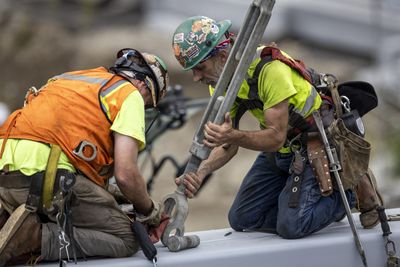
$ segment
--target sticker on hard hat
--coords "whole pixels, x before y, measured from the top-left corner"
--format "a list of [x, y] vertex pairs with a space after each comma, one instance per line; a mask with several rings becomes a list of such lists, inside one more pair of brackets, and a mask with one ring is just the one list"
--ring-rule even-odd
[[176, 35], [175, 33], [174, 39], [174, 43], [180, 43], [184, 42], [184, 33], [177, 33]]
[[185, 55], [190, 59], [194, 58], [195, 57], [200, 53], [200, 50], [198, 46], [196, 45], [194, 45], [190, 47], [185, 51]]

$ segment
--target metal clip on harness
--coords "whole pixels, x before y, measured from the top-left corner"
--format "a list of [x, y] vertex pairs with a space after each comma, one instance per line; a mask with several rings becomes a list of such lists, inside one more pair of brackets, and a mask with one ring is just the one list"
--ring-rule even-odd
[[378, 206], [377, 209], [382, 230], [384, 239], [385, 241], [385, 249], [387, 256], [387, 266], [390, 267], [399, 267], [400, 265], [400, 261], [399, 257], [396, 256], [396, 250], [395, 243], [388, 236], [392, 233], [388, 222], [388, 217], [386, 216], [385, 209], [383, 206]]
[[[195, 134], [190, 151], [191, 155], [184, 173], [196, 172], [202, 160], [208, 159], [211, 149], [203, 145], [204, 134], [203, 129], [205, 124], [209, 121], [219, 124], [223, 123], [224, 115], [231, 109], [248, 68], [253, 58], [258, 44], [261, 43], [261, 39], [270, 18], [272, 9], [275, 3], [275, 0], [254, 0], [248, 10], [243, 24], [217, 84], [216, 89], [206, 109], [201, 122]], [[188, 208], [187, 199], [184, 193], [185, 187], [182, 182], [174, 193], [167, 196], [164, 199], [165, 212], [170, 216], [171, 220], [167, 226], [162, 236], [161, 240], [164, 245], [168, 247], [170, 251], [177, 251], [198, 246], [201, 240], [196, 236], [184, 236], [184, 223], [188, 214]], [[170, 235], [175, 229], [175, 235]], [[226, 93], [225, 98], [222, 96]]]
[[37, 89], [35, 86], [31, 86], [27, 91], [27, 92], [24, 99], [24, 107], [29, 103], [30, 99], [30, 95], [33, 95], [34, 97], [38, 96], [39, 93], [41, 89]]
[[[79, 144], [72, 152], [79, 157], [84, 160], [88, 162], [89, 162], [95, 159], [97, 155], [97, 150], [95, 145], [88, 141], [84, 140], [79, 143]], [[84, 155], [84, 151], [85, 147], [90, 147], [92, 152], [91, 156], [89, 157], [88, 157]]]

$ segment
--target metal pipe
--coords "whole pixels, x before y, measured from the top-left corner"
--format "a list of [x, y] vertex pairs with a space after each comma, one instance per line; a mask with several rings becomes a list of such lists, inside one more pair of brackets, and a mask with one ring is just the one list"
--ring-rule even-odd
[[[244, 79], [248, 68], [255, 55], [257, 46], [261, 43], [261, 39], [270, 18], [272, 9], [275, 2], [274, 0], [254, 0], [250, 6], [235, 43], [225, 65], [217, 84], [213, 95], [202, 118], [201, 122], [194, 136], [190, 150], [191, 156], [185, 169], [184, 173], [192, 172], [196, 172], [202, 160], [207, 159], [212, 149], [203, 145], [204, 133], [204, 125], [209, 121], [221, 124], [226, 113], [230, 111], [239, 90], [240, 86]], [[194, 247], [199, 245], [201, 239], [194, 237], [183, 237], [184, 231], [184, 225], [188, 212], [187, 198], [184, 193], [185, 187], [182, 182], [175, 192], [164, 198], [165, 211], [169, 215], [171, 219], [164, 232], [161, 239], [163, 244], [173, 251]], [[169, 235], [175, 230], [175, 237]], [[225, 98], [221, 97], [225, 94]]]
[[324, 125], [318, 110], [313, 112], [313, 116], [319, 132], [325, 148], [326, 154], [327, 154], [331, 169], [331, 171], [334, 175], [340, 194], [343, 204], [345, 208], [347, 218], [350, 225], [355, 243], [362, 260], [364, 266], [367, 267], [367, 262], [365, 252], [362, 245], [352, 216], [350, 207], [346, 196], [344, 190], [339, 173], [339, 171], [341, 168], [340, 163], [335, 159], [338, 157], [335, 157], [336, 151], [330, 147], [327, 136], [325, 132]]

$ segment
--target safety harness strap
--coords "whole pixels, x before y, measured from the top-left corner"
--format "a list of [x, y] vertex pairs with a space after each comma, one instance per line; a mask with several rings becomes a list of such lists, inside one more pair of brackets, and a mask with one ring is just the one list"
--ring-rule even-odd
[[52, 204], [53, 192], [55, 180], [56, 179], [57, 167], [59, 159], [61, 152], [61, 147], [52, 143], [47, 165], [44, 176], [43, 185], [42, 196], [42, 200], [43, 208], [46, 210], [50, 209]]
[[25, 208], [30, 212], [34, 212], [38, 211], [39, 208], [41, 203], [41, 197], [43, 190], [43, 186], [42, 188], [43, 182], [43, 172], [38, 172], [33, 175], [29, 176], [30, 180], [29, 193], [26, 202]]
[[305, 64], [300, 60], [297, 60], [289, 58], [283, 55], [279, 49], [275, 47], [272, 47], [268, 46], [263, 49], [260, 55], [261, 58], [271, 57], [273, 61], [274, 60], [278, 60], [284, 63], [294, 69], [305, 79], [312, 84], [315, 84], [319, 77], [319, 74], [315, 75], [314, 71], [311, 69], [306, 68]]
[[339, 94], [337, 88], [336, 84], [332, 84], [334, 85], [330, 86], [330, 91], [332, 98], [332, 100], [335, 106], [336, 116], [337, 118], [341, 118], [343, 114], [341, 102]]
[[[248, 99], [236, 98], [236, 102], [239, 104], [233, 123], [234, 128], [239, 128], [239, 121], [247, 110], [251, 110], [258, 109], [263, 110], [263, 103], [260, 99], [258, 91], [258, 82], [259, 76], [264, 66], [268, 63], [274, 60], [279, 60], [299, 72], [299, 74], [313, 85], [319, 84], [319, 74], [310, 68], [306, 68], [302, 61], [292, 60], [282, 55], [279, 49], [271, 47], [265, 47], [260, 54], [261, 59], [259, 63], [257, 64], [252, 77], [248, 78], [247, 82], [249, 86]], [[313, 86], [311, 93], [303, 110], [296, 110], [292, 104], [289, 108], [289, 125], [292, 129], [296, 129], [296, 133], [308, 130], [310, 125], [302, 115], [308, 113], [314, 102], [314, 100], [318, 93]]]
[[242, 99], [237, 97], [236, 100], [237, 103], [239, 103], [239, 105], [235, 116], [233, 120], [233, 127], [236, 129], [240, 128], [239, 127], [239, 122], [242, 117], [247, 110], [251, 110], [258, 109], [262, 110], [263, 108], [263, 104], [261, 100], [259, 99]]
[[239, 105], [236, 115], [233, 121], [233, 128], [239, 128], [239, 122], [241, 118], [247, 110], [259, 109], [263, 110], [263, 102], [260, 100], [258, 90], [258, 78], [261, 71], [264, 65], [272, 61], [273, 60], [272, 56], [264, 56], [257, 65], [254, 71], [253, 76], [247, 79], [247, 82], [249, 86], [248, 99], [242, 99], [237, 96], [236, 101]]
[[10, 172], [6, 172], [0, 173], [0, 187], [7, 188], [26, 188], [30, 187], [31, 181], [30, 177], [25, 175], [19, 171], [12, 171]]
[[253, 73], [253, 76], [247, 79], [247, 82], [250, 88], [248, 95], [249, 99], [258, 99], [259, 101], [258, 86], [258, 78], [264, 65], [274, 60], [271, 54], [266, 56], [262, 57], [259, 63], [257, 65]]

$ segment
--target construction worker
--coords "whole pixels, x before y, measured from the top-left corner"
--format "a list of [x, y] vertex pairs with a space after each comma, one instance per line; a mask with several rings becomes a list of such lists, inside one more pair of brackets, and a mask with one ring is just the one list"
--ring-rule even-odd
[[[160, 58], [148, 53], [141, 53], [135, 49], [127, 48], [119, 51], [115, 65], [108, 69], [102, 67], [86, 70], [68, 72], [51, 78], [40, 90], [31, 88], [24, 107], [12, 113], [8, 119], [0, 129], [0, 168], [1, 172], [0, 179], [0, 266], [24, 263], [33, 255], [38, 260], [54, 261], [60, 259], [72, 258], [73, 254], [77, 257], [125, 257], [133, 255], [138, 249], [138, 242], [131, 230], [131, 222], [110, 193], [106, 190], [109, 178], [114, 177], [124, 197], [132, 203], [137, 219], [150, 227], [159, 226], [162, 209], [161, 204], [154, 201], [148, 195], [145, 182], [137, 166], [138, 152], [145, 147], [145, 109], [155, 107], [163, 97], [168, 85], [168, 75], [166, 66]], [[50, 195], [46, 195], [46, 188], [50, 188]]]
[[[345, 210], [338, 190], [332, 190], [332, 183], [328, 188], [331, 192], [326, 195], [317, 180], [307, 154], [307, 144], [301, 138], [311, 122], [312, 112], [319, 109], [323, 101], [309, 81], [293, 66], [289, 65], [291, 57], [275, 47], [269, 48], [270, 53], [279, 53], [280, 60], [271, 59], [262, 66], [260, 56], [265, 47], [257, 49], [257, 55], [247, 71], [247, 78], [242, 83], [231, 112], [227, 114], [221, 126], [208, 121], [204, 127], [204, 144], [213, 149], [208, 159], [203, 161], [196, 172], [186, 174], [182, 182], [186, 185], [186, 195], [190, 198], [195, 195], [205, 176], [225, 165], [238, 152], [238, 146], [260, 152], [244, 179], [229, 212], [229, 222], [232, 228], [237, 231], [252, 230], [268, 230], [288, 239], [302, 238], [325, 227], [331, 223], [342, 219], [345, 215]], [[193, 80], [208, 85], [212, 94], [232, 49], [234, 39], [228, 31], [232, 23], [228, 20], [218, 21], [204, 16], [195, 16], [187, 19], [177, 27], [172, 39], [173, 50], [176, 58], [185, 70], [192, 70]], [[379, 222], [375, 208], [379, 202], [374, 193], [369, 176], [365, 174], [358, 193], [359, 205], [363, 213], [362, 222], [367, 229], [374, 226]], [[261, 130], [244, 131], [237, 128], [243, 106], [259, 121]], [[356, 202], [356, 193], [353, 187], [345, 191], [350, 207], [354, 207]], [[324, 173], [329, 174], [328, 163], [320, 167], [328, 168]], [[302, 123], [293, 126], [293, 120]], [[176, 179], [176, 183], [180, 185], [180, 179]], [[330, 182], [330, 175], [326, 180]]]

